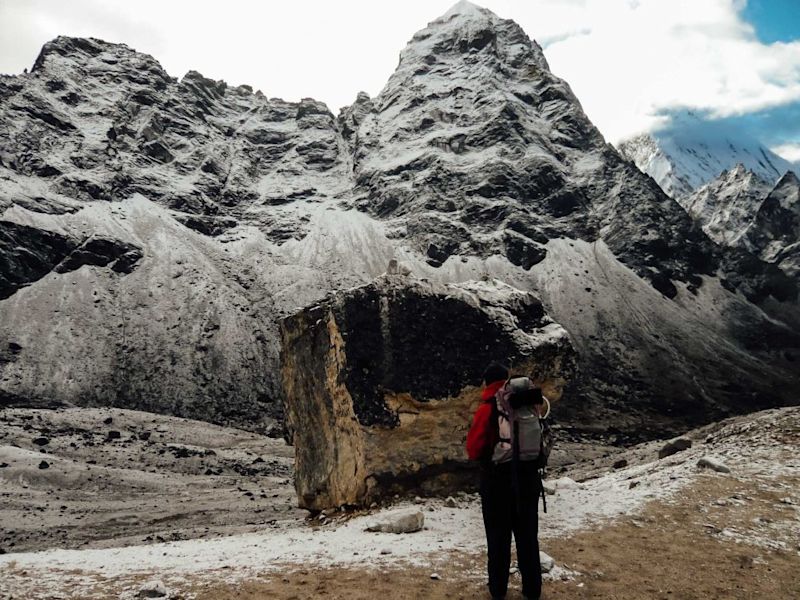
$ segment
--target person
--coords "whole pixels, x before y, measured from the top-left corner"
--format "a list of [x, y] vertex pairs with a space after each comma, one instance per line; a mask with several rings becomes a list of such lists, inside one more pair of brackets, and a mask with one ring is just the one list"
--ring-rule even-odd
[[[499, 463], [493, 460], [499, 436], [496, 395], [509, 379], [508, 368], [494, 361], [484, 371], [481, 403], [475, 412], [466, 442], [469, 459], [481, 462], [480, 492], [488, 553], [488, 588], [493, 599], [504, 599], [507, 592], [511, 554], [511, 533], [516, 543], [518, 565], [522, 580], [523, 597], [529, 600], [539, 600], [541, 593], [542, 583], [539, 557], [538, 534], [538, 498], [541, 485], [535, 461], [512, 461], [508, 453], [499, 452]], [[539, 392], [538, 403], [542, 402]]]

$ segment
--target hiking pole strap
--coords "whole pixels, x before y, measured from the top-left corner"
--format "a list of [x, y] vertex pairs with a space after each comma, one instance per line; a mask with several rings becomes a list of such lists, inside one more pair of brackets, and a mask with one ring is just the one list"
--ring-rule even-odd
[[543, 513], [547, 513], [546, 497], [546, 493], [544, 488], [542, 474], [539, 470], [539, 479], [540, 491], [542, 499], [543, 509]]
[[512, 450], [512, 488], [514, 492], [517, 512], [518, 515], [522, 513], [522, 506], [521, 493], [519, 481], [519, 457], [520, 453], [519, 446], [519, 422], [515, 420], [513, 421]]

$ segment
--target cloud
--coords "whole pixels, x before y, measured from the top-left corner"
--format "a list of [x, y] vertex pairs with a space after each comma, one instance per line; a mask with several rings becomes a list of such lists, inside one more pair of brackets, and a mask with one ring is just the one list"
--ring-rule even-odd
[[771, 150], [780, 156], [791, 162], [795, 163], [800, 168], [800, 143], [788, 143], [772, 147]]
[[[561, 36], [551, 28], [556, 23], [538, 22], [532, 13], [520, 21], [532, 36], [555, 40], [544, 49], [553, 70], [571, 84], [588, 114], [611, 142], [657, 126], [665, 112], [683, 108], [699, 110], [715, 118], [742, 115], [800, 101], [800, 42], [764, 44], [757, 39], [754, 28], [740, 17], [745, 3], [731, 0], [640, 0], [587, 0], [581, 8], [581, 26], [590, 30], [579, 34]], [[534, 1], [541, 15], [550, 3], [546, 1]]]
[[132, 13], [126, 15], [101, 0], [71, 0], [67, 2], [55, 2], [51, 0], [1, 0], [0, 5], [0, 73], [14, 73], [31, 66], [43, 44], [59, 35], [106, 38], [110, 41], [133, 42], [140, 47], [146, 46], [148, 52], [156, 53], [166, 48], [165, 37], [157, 24], [148, 19], [148, 15]]

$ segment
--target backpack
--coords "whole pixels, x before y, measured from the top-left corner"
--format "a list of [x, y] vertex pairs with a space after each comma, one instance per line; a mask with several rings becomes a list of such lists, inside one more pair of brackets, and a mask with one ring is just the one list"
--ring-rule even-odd
[[540, 417], [535, 404], [545, 400], [541, 394], [541, 390], [535, 387], [528, 377], [518, 377], [507, 381], [498, 391], [495, 396], [497, 420], [499, 437], [492, 456], [492, 461], [496, 464], [507, 462], [515, 458], [524, 461], [535, 461], [540, 469], [546, 467], [552, 445], [552, 433], [545, 417]]
[[[546, 502], [541, 481], [553, 444], [553, 435], [547, 419], [550, 411], [549, 401], [542, 396], [541, 389], [535, 387], [529, 377], [519, 377], [508, 380], [495, 394], [495, 412], [497, 416], [498, 440], [492, 455], [492, 463], [498, 464], [510, 461], [515, 465], [512, 471], [515, 489], [518, 489], [518, 473], [517, 465], [519, 461], [533, 461], [538, 471], [540, 489], [546, 513]], [[540, 415], [535, 405], [543, 402], [547, 404], [547, 412], [544, 416]]]

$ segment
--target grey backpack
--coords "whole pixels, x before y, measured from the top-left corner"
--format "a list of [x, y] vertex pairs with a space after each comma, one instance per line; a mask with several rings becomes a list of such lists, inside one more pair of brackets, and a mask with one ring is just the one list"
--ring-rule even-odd
[[[544, 512], [548, 512], [542, 479], [553, 442], [552, 432], [546, 420], [550, 412], [550, 403], [528, 377], [521, 377], [508, 380], [495, 394], [497, 420], [499, 437], [493, 453], [492, 460], [494, 464], [512, 462], [512, 484], [515, 491], [517, 509], [521, 510], [518, 466], [520, 461], [532, 462], [536, 465], [539, 491], [542, 499]], [[542, 416], [536, 406], [546, 404], [546, 414]]]
[[515, 400], [529, 394], [535, 393], [536, 388], [528, 377], [518, 377], [507, 381], [496, 394], [499, 440], [495, 447], [492, 458], [495, 464], [511, 461], [515, 457], [522, 461], [538, 461], [543, 453], [543, 427], [537, 407], [532, 403], [521, 403]]

